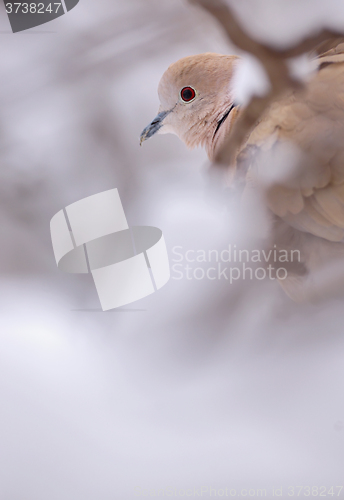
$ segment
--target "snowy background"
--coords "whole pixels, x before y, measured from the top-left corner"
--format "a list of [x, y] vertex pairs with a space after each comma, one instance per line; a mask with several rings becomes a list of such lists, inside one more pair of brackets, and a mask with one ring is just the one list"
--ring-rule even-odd
[[[187, 488], [238, 489], [265, 488], [269, 499], [273, 488], [282, 488], [283, 498], [288, 498], [288, 486], [338, 486], [343, 484], [344, 408], [344, 315], [341, 299], [302, 305], [293, 304], [274, 281], [229, 284], [220, 280], [171, 280], [159, 292], [119, 310], [102, 313], [91, 276], [62, 274], [57, 270], [51, 246], [49, 224], [51, 217], [64, 206], [85, 197], [117, 186], [130, 225], [153, 225], [162, 228], [171, 258], [174, 245], [189, 249], [226, 248], [238, 238], [237, 214], [226, 211], [210, 184], [204, 151], [188, 151], [175, 135], [156, 136], [139, 147], [139, 133], [155, 117], [158, 108], [157, 85], [166, 67], [181, 57], [206, 51], [233, 53], [217, 24], [204, 13], [180, 0], [81, 0], [78, 6], [65, 16], [37, 28], [13, 35], [2, 3], [0, 7], [0, 177], [1, 229], [0, 248], [1, 288], [0, 373], [0, 500], [130, 500], [153, 490], [173, 488], [174, 495]], [[281, 46], [321, 25], [344, 26], [344, 5], [340, 2], [246, 0], [234, 5], [238, 15], [256, 37]], [[246, 239], [251, 227], [246, 227], [240, 237]]]

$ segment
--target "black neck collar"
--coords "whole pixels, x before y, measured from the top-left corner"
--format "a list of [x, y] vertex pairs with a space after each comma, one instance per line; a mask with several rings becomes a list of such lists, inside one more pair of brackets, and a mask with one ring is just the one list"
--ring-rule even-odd
[[213, 138], [214, 138], [221, 126], [225, 121], [235, 106], [236, 105], [232, 104], [225, 114], [223, 116], [219, 121], [215, 130]]

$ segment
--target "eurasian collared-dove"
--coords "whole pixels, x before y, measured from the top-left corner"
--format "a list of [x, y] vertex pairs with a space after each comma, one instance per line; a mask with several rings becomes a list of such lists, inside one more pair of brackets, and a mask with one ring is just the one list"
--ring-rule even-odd
[[[300, 300], [313, 293], [306, 289], [306, 279], [312, 269], [317, 269], [332, 256], [339, 270], [344, 261], [344, 53], [343, 43], [321, 55], [318, 59], [317, 69], [304, 88], [285, 94], [267, 110], [247, 139], [237, 156], [237, 163], [245, 163], [246, 179], [246, 196], [252, 188], [261, 188], [267, 206], [271, 212], [279, 245], [290, 248], [302, 247], [304, 265], [297, 269], [281, 284], [292, 298]], [[157, 116], [141, 133], [141, 143], [156, 133], [174, 133], [190, 147], [204, 146], [211, 161], [226, 139], [234, 122], [240, 113], [230, 83], [239, 58], [232, 56], [207, 53], [181, 59], [169, 67], [161, 79], [158, 90], [161, 105]], [[290, 168], [285, 169], [285, 157], [283, 171], [279, 171], [279, 157], [283, 152], [283, 144], [291, 144], [293, 152]]]

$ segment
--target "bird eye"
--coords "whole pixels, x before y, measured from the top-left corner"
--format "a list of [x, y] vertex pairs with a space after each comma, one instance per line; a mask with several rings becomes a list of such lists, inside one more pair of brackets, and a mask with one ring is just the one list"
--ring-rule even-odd
[[189, 102], [193, 100], [196, 96], [196, 94], [195, 90], [191, 87], [185, 87], [181, 90], [180, 94], [181, 98], [184, 102]]

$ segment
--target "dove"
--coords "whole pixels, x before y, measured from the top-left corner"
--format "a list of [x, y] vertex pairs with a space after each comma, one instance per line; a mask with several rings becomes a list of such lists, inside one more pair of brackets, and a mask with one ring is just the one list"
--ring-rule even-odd
[[[303, 256], [302, 265], [295, 268], [281, 284], [289, 296], [295, 300], [306, 300], [306, 295], [311, 295], [312, 271], [318, 270], [331, 260], [343, 267], [344, 257], [344, 42], [320, 54], [316, 61], [316, 69], [306, 84], [297, 89], [287, 91], [267, 109], [236, 154], [236, 170], [243, 172], [245, 183], [243, 198], [248, 197], [253, 190], [260, 189], [271, 220], [274, 244], [289, 249], [301, 247]], [[190, 149], [199, 146], [204, 147], [211, 162], [228, 137], [233, 126], [241, 112], [241, 106], [237, 104], [231, 82], [240, 60], [237, 56], [206, 53], [184, 58], [170, 65], [161, 78], [158, 88], [160, 106], [157, 117], [141, 132], [140, 144], [157, 133], [175, 133]], [[284, 155], [286, 145], [292, 153], [289, 165], [285, 165], [288, 155]], [[344, 267], [342, 274], [344, 283]]]
[[239, 58], [235, 56], [209, 53], [186, 57], [171, 65], [161, 78], [158, 88], [158, 93], [161, 105], [157, 116], [142, 132], [140, 142], [141, 144], [157, 132], [161, 134], [170, 133], [177, 135], [190, 149], [199, 146], [205, 147], [209, 158], [213, 161], [217, 149], [221, 146], [237, 116], [239, 111], [235, 105], [229, 83], [232, 78], [235, 65]]

